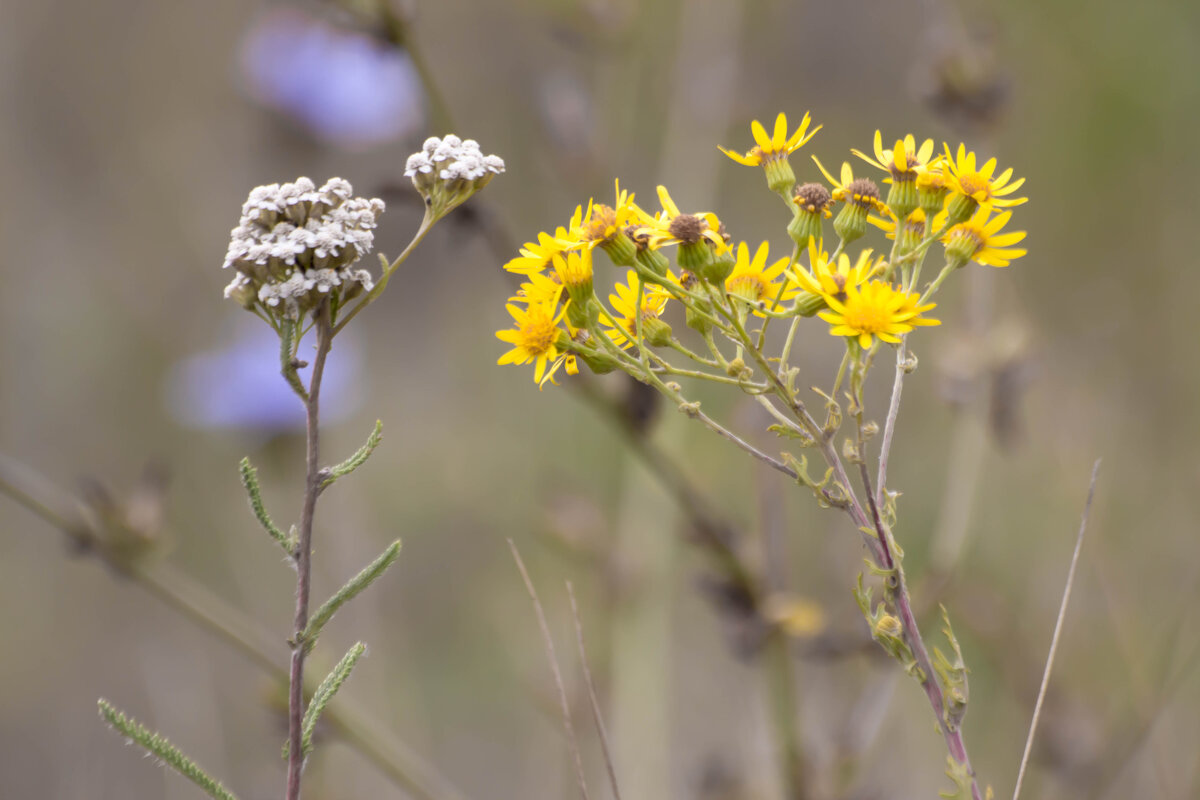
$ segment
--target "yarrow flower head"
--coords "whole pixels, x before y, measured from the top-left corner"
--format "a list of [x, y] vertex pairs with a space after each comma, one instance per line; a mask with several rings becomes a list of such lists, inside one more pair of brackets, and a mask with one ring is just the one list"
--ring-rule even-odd
[[382, 200], [354, 197], [350, 182], [335, 177], [319, 188], [305, 176], [292, 183], [274, 184], [254, 188], [244, 205], [238, 226], [233, 231], [223, 267], [236, 269], [237, 274], [225, 290], [225, 296], [269, 318], [297, 320], [326, 298], [339, 305], [374, 287], [370, 272], [352, 266], [373, 247], [373, 230], [385, 206]]
[[481, 189], [496, 175], [505, 172], [505, 163], [499, 156], [483, 155], [477, 142], [472, 139], [464, 140], [451, 133], [443, 138], [431, 137], [424, 142], [422, 150], [409, 156], [404, 175], [410, 178], [424, 199], [433, 219], [440, 218]]
[[820, 125], [808, 131], [811, 119], [807, 112], [796, 131], [789, 137], [786, 113], [780, 112], [777, 117], [772, 135], [768, 137], [765, 128], [758, 120], [752, 121], [751, 131], [757, 145], [743, 155], [718, 146], [721, 151], [736, 162], [749, 166], [763, 166], [770, 189], [778, 193], [787, 193], [795, 183], [795, 176], [786, 157], [806, 143], [821, 129]]

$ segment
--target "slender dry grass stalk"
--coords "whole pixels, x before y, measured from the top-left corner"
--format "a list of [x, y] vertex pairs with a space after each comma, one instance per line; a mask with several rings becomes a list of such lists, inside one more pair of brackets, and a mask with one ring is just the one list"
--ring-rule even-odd
[[621, 800], [619, 785], [595, 686], [590, 669], [584, 640], [582, 624], [572, 584], [568, 579], [566, 583], [575, 628], [578, 649], [593, 716], [614, 795], [615, 800]]
[[578, 784], [583, 800], [590, 800], [584, 772], [581, 753], [571, 718], [569, 700], [556, 656], [556, 652], [543, 609], [533, 584], [513, 539], [508, 539], [508, 544], [534, 607], [543, 639], [547, 657], [557, 686], [567, 741], [573, 757]]
[[1093, 501], [1100, 463], [1099, 459], [1094, 463], [1088, 492], [1061, 602], [1044, 671], [1014, 789], [1013, 800], [1018, 800], [1050, 677], [1069, 601], [1081, 549]]

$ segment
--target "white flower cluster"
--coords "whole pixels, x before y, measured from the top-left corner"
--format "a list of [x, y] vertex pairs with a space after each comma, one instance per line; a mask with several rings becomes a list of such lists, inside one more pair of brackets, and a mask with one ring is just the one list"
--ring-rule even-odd
[[414, 179], [437, 172], [437, 176], [444, 181], [460, 180], [473, 182], [505, 171], [505, 164], [502, 158], [494, 155], [484, 156], [477, 142], [471, 139], [462, 140], [452, 133], [443, 138], [430, 137], [424, 143], [421, 151], [410, 156], [407, 161], [405, 175]]
[[354, 197], [350, 183], [335, 177], [319, 188], [309, 179], [303, 177], [294, 182], [256, 187], [243, 206], [240, 224], [234, 228], [223, 268], [235, 268], [238, 273], [224, 293], [249, 309], [260, 303], [268, 312], [296, 320], [331, 293], [339, 293], [342, 301], [374, 286], [368, 270], [353, 270], [352, 265], [373, 248], [373, 230], [384, 207], [383, 200]]

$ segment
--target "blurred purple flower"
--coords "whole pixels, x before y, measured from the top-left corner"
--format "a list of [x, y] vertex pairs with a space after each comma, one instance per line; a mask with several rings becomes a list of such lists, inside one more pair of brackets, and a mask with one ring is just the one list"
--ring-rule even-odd
[[[234, 340], [228, 347], [195, 355], [176, 365], [169, 374], [165, 392], [168, 409], [179, 422], [191, 427], [249, 430], [270, 434], [288, 432], [304, 428], [305, 422], [304, 405], [281, 376], [279, 370], [279, 343], [275, 333], [256, 319], [246, 318], [237, 329]], [[321, 397], [322, 423], [333, 423], [353, 413], [360, 406], [362, 372], [360, 355], [351, 337], [344, 334], [337, 339], [336, 355], [327, 362]], [[302, 342], [298, 351], [302, 359], [314, 349], [315, 335], [310, 333]], [[301, 379], [307, 381], [309, 370], [300, 370]]]
[[295, 9], [277, 9], [266, 14], [249, 31], [241, 47], [241, 68], [253, 95], [262, 103], [298, 121], [319, 139], [340, 146], [363, 147], [396, 139], [424, 127], [424, 98], [421, 82], [408, 54], [363, 34], [338, 29]]

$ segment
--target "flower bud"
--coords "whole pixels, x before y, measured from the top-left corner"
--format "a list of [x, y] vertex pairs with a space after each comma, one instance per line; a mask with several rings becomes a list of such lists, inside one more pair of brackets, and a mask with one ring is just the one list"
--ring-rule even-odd
[[794, 216], [787, 229], [788, 234], [799, 247], [806, 248], [810, 240], [821, 241], [823, 233], [823, 217], [830, 216], [829, 208], [833, 202], [830, 192], [824, 185], [816, 183], [807, 183], [796, 188], [793, 198], [795, 209]]
[[642, 316], [642, 332], [645, 343], [654, 347], [660, 347], [667, 346], [672, 341], [672, 330], [669, 324], [652, 314], [647, 314]]
[[834, 221], [834, 227], [838, 236], [846, 243], [856, 240], [865, 234], [869, 212], [880, 205], [878, 187], [872, 180], [860, 178], [853, 181], [845, 187], [846, 200], [842, 210]]

